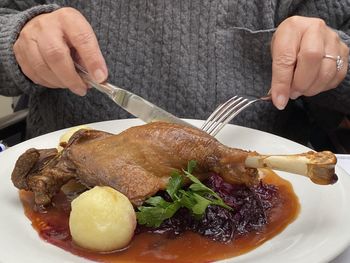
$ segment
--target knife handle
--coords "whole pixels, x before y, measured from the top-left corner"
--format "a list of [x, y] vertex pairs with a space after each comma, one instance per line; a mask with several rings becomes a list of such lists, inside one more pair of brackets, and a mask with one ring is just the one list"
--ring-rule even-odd
[[107, 83], [98, 83], [93, 80], [90, 76], [88, 72], [80, 65], [76, 63], [74, 63], [77, 70], [77, 72], [84, 81], [88, 84], [100, 91], [106, 94], [110, 97], [113, 98], [114, 96], [115, 90], [116, 89]]

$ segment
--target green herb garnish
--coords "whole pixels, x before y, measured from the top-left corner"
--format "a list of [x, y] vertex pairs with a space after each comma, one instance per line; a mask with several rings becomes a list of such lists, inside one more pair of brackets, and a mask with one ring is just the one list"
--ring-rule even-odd
[[[183, 171], [184, 176], [177, 171], [173, 172], [167, 186], [166, 191], [169, 195], [172, 201], [169, 202], [160, 196], [151, 197], [145, 201], [145, 205], [138, 207], [138, 211], [136, 212], [138, 223], [150, 227], [158, 227], [164, 220], [172, 217], [180, 207], [185, 207], [191, 211], [196, 218], [200, 218], [205, 212], [206, 208], [210, 205], [217, 205], [225, 208], [229, 210], [233, 210], [230, 206], [226, 205], [222, 199], [212, 190], [200, 182], [192, 173], [196, 165], [195, 161], [191, 160], [188, 164], [187, 170]], [[193, 183], [185, 190], [183, 189], [184, 181], [186, 177]]]

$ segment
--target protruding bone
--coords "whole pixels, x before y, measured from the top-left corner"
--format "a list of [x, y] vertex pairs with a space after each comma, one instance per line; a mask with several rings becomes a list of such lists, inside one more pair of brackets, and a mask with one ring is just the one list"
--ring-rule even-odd
[[270, 168], [270, 169], [283, 171], [301, 175], [309, 177], [314, 183], [323, 185], [336, 183], [335, 182], [339, 179], [335, 173], [335, 167], [337, 160], [334, 154], [328, 151], [318, 152], [314, 152], [310, 151], [305, 153], [300, 154], [288, 155], [255, 155], [250, 155], [246, 158], [245, 165], [252, 168]]

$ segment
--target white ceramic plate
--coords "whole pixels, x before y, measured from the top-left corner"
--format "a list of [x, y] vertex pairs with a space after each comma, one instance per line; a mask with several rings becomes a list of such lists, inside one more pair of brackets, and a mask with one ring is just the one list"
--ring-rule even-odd
[[[350, 243], [350, 176], [337, 166], [336, 171], [340, 180], [333, 186], [321, 186], [313, 184], [305, 177], [279, 172], [281, 176], [287, 179], [292, 183], [301, 203], [301, 211], [299, 217], [280, 234], [256, 249], [244, 255], [223, 261], [235, 263], [250, 262], [267, 262], [272, 263], [303, 262], [307, 263], [326, 262], [331, 260], [343, 251]], [[65, 131], [58, 131], [35, 138], [15, 146], [0, 154], [0, 209], [1, 213], [0, 226], [0, 262], [24, 262], [28, 263], [51, 262], [86, 262], [86, 260], [71, 254], [40, 239], [37, 233], [32, 227], [30, 222], [24, 214], [18, 195], [18, 191], [12, 184], [10, 176], [16, 160], [25, 150], [32, 147], [39, 148], [56, 147], [60, 136]], [[227, 125], [219, 134], [217, 138], [223, 143], [227, 145], [268, 154], [287, 154], [304, 152], [310, 149], [277, 136], [254, 130], [231, 125]], [[142, 124], [139, 120], [131, 119], [90, 124], [91, 127], [102, 130], [117, 133], [131, 126]], [[201, 121], [191, 121], [195, 126], [200, 126]]]

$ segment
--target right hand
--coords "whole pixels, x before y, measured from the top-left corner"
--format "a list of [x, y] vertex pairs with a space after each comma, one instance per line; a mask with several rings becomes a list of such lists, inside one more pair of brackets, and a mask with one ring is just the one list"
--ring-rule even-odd
[[76, 94], [83, 96], [87, 91], [87, 86], [75, 70], [72, 54], [75, 53], [79, 57], [74, 60], [83, 65], [96, 82], [102, 83], [108, 76], [106, 64], [99, 47], [96, 37], [92, 28], [81, 13], [75, 9], [71, 8], [62, 8], [50, 13], [40, 15], [30, 20], [23, 28], [20, 33], [18, 38], [13, 47], [16, 59], [24, 74], [35, 83], [51, 88], [67, 88]]

